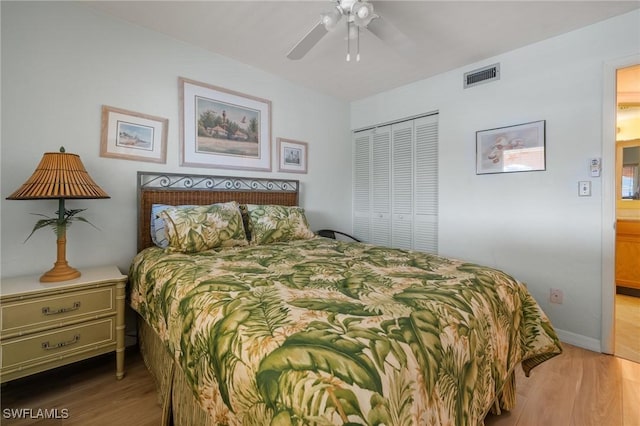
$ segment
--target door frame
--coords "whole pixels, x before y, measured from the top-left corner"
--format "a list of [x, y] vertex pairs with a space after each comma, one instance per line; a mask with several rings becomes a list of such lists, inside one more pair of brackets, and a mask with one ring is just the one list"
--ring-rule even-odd
[[604, 62], [604, 73], [603, 90], [602, 165], [602, 221], [601, 232], [602, 274], [601, 297], [602, 301], [601, 352], [614, 355], [615, 349], [615, 230], [616, 214], [615, 183], [616, 175], [615, 171], [617, 96], [616, 71], [621, 68], [640, 64], [640, 53]]

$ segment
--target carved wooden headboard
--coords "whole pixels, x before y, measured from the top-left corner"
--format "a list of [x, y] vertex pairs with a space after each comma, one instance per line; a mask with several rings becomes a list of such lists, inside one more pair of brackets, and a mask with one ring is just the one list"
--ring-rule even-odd
[[138, 251], [153, 245], [150, 232], [151, 214], [152, 204], [184, 205], [204, 205], [232, 201], [236, 201], [241, 204], [273, 204], [289, 206], [297, 206], [299, 199], [299, 181], [293, 180], [223, 176], [170, 173], [148, 172], [138, 171], [137, 176], [138, 204]]

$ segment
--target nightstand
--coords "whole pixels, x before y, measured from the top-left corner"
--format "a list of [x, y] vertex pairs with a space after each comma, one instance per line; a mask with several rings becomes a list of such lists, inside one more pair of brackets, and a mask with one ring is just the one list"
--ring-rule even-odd
[[38, 275], [3, 279], [0, 283], [0, 382], [4, 382], [116, 350], [116, 379], [124, 377], [125, 291], [127, 276], [122, 274], [116, 266], [80, 269], [81, 276], [77, 279], [55, 283], [41, 283]]

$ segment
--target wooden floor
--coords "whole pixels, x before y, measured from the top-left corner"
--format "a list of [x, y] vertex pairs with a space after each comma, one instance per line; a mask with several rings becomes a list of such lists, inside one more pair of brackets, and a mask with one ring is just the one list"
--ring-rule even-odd
[[616, 301], [615, 314], [616, 319], [615, 328], [615, 355], [630, 360], [640, 363], [640, 298], [621, 294], [616, 294]]
[[[14, 425], [109, 426], [114, 425], [155, 426], [160, 423], [161, 409], [158, 403], [155, 384], [135, 346], [127, 349], [125, 357], [125, 377], [118, 381], [115, 377], [115, 354], [109, 354], [47, 372], [16, 380], [2, 385], [1, 396], [0, 425]], [[59, 417], [63, 416], [63, 409], [67, 410], [68, 418], [55, 420], [31, 419], [7, 419], [6, 409], [31, 409], [34, 417], [39, 409], [58, 409]]]
[[624, 359], [585, 350], [563, 343], [564, 353], [540, 365], [533, 370], [529, 378], [525, 377], [520, 368], [517, 369], [517, 403], [514, 411], [498, 416], [488, 416], [485, 426], [640, 426], [640, 364]]
[[[139, 355], [128, 351], [126, 362], [126, 377], [118, 382], [115, 378], [115, 356], [109, 355], [8, 383], [2, 387], [0, 421], [1, 425], [90, 425], [94, 426], [129, 425], [143, 426], [159, 424], [161, 416], [153, 381]], [[640, 364], [623, 359], [591, 352], [565, 344], [563, 354], [540, 365], [526, 378], [518, 367], [517, 386], [517, 405], [513, 411], [499, 416], [488, 416], [486, 426], [513, 426], [640, 426]], [[31, 409], [35, 413], [39, 409], [56, 409], [68, 409], [68, 418], [63, 420], [9, 419], [5, 417], [6, 409]]]

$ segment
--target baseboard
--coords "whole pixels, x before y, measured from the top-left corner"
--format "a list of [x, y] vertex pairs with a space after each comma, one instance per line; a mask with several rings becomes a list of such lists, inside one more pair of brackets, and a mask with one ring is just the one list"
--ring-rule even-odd
[[600, 340], [592, 338], [556, 328], [556, 332], [561, 342], [567, 343], [571, 345], [575, 346], [592, 351], [600, 353], [602, 352], [601, 348], [601, 344]]
[[616, 287], [616, 294], [620, 294], [625, 295], [636, 297], [640, 297], [640, 289], [632, 288], [619, 285], [617, 286]]

